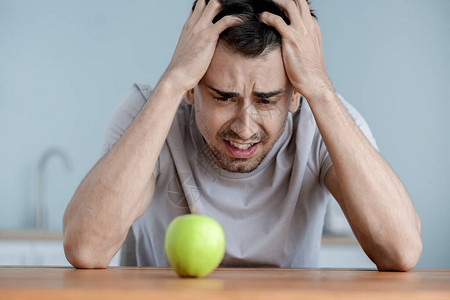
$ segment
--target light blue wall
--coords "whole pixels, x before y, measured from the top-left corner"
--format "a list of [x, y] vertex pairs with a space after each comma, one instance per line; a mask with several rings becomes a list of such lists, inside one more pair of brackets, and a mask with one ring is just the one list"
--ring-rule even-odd
[[[0, 125], [1, 130], [0, 165], [0, 229], [32, 228], [33, 224], [37, 161], [45, 149], [56, 146], [65, 149], [72, 159], [74, 169], [68, 174], [56, 157], [47, 166], [48, 182], [49, 228], [56, 230], [61, 227], [62, 213], [76, 187], [98, 157], [106, 124], [113, 110], [127, 93], [133, 82], [155, 84], [168, 63], [191, 4], [189, 0], [165, 1], [64, 1], [0, 0]], [[446, 216], [450, 208], [450, 161], [448, 154], [450, 144], [448, 119], [450, 87], [450, 0], [381, 0], [377, 1], [345, 0], [312, 0], [321, 24], [327, 69], [336, 89], [364, 115], [371, 126], [382, 153], [405, 184], [422, 219], [424, 251], [418, 267], [450, 267], [450, 219]]]
[[134, 82], [155, 84], [169, 61], [190, 6], [185, 0], [175, 4], [171, 1], [50, 1], [0, 0], [0, 128], [2, 128], [0, 154], [0, 229], [31, 228], [34, 223], [34, 207], [36, 184], [36, 170], [39, 157], [47, 148], [57, 146], [66, 150], [74, 163], [72, 172], [66, 173], [57, 157], [49, 161], [47, 199], [49, 207], [49, 228], [60, 229], [62, 214], [77, 185], [97, 159], [100, 152], [104, 130], [112, 111], [128, 92]]

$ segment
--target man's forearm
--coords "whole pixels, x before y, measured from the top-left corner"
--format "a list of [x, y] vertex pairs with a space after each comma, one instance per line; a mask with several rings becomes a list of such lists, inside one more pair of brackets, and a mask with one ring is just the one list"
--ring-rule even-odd
[[381, 270], [406, 270], [411, 268], [416, 264], [422, 249], [420, 234], [420, 221], [407, 192], [402, 183], [387, 163], [365, 137], [351, 118], [333, 91], [330, 90], [309, 102], [318, 126], [333, 163], [332, 171], [327, 174], [328, 179], [335, 177], [338, 185], [330, 188], [343, 209], [356, 236], [367, 254]]
[[225, 16], [215, 23], [211, 22], [221, 9], [221, 4], [217, 1], [210, 1], [209, 3], [199, 2], [188, 18], [183, 28], [176, 48], [169, 65], [148, 101], [130, 126], [109, 153], [103, 157], [89, 173], [78, 188], [66, 211], [63, 222], [64, 238], [64, 246], [67, 258], [75, 267], [106, 267], [123, 242], [130, 226], [146, 209], [154, 192], [154, 179], [152, 173], [180, 102], [185, 93], [195, 87], [207, 71], [216, 48], [219, 36], [224, 30], [242, 23], [241, 19], [234, 16]]
[[149, 99], [133, 122], [114, 146], [92, 169], [80, 184], [66, 210], [63, 221], [64, 245], [67, 258], [75, 267], [84, 268], [100, 268], [107, 267], [110, 261], [122, 244], [131, 225], [145, 210], [153, 195], [154, 185], [153, 170], [173, 120], [174, 116], [183, 96], [183, 91], [179, 91], [170, 86], [167, 81], [163, 81], [157, 86]]

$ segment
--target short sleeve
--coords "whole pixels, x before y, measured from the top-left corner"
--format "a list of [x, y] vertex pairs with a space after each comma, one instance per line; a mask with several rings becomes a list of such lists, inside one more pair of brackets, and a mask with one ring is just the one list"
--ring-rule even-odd
[[[378, 152], [379, 150], [376, 141], [367, 123], [363, 117], [354, 107], [344, 100], [344, 99], [341, 95], [337, 94], [339, 99], [344, 107], [347, 111], [355, 123], [371, 144]], [[320, 184], [325, 188], [324, 179], [325, 181], [325, 176], [329, 169], [332, 165], [332, 162], [328, 152], [325, 144], [321, 138], [320, 141], [319, 151], [320, 163], [320, 175], [319, 173], [320, 180]]]
[[[134, 120], [148, 99], [152, 92], [152, 89], [147, 85], [134, 84], [130, 92], [119, 105], [110, 119], [105, 132], [104, 139], [101, 151], [101, 156], [103, 156], [110, 151], [110, 150], [120, 138]], [[159, 159], [158, 161], [155, 170], [158, 169]]]

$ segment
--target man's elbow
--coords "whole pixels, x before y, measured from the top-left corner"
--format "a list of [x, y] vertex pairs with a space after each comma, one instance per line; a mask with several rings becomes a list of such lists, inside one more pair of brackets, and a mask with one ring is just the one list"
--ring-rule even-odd
[[68, 261], [74, 268], [83, 269], [102, 269], [107, 268], [110, 262], [110, 258], [109, 260], [99, 256], [99, 253], [81, 245], [75, 241], [65, 238], [63, 243], [64, 247], [65, 256]]
[[420, 236], [414, 243], [414, 245], [408, 245], [407, 247], [403, 247], [403, 249], [399, 249], [395, 251], [396, 253], [394, 254], [389, 262], [385, 262], [381, 264], [377, 264], [378, 270], [381, 271], [397, 271], [404, 272], [409, 271], [415, 267], [419, 260], [422, 252], [423, 246]]

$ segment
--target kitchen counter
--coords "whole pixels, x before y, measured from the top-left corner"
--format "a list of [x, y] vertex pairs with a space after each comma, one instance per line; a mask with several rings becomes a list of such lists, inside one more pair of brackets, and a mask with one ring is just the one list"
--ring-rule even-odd
[[26, 241], [33, 240], [62, 240], [63, 237], [62, 232], [45, 231], [27, 230], [18, 230], [16, 231], [0, 231], [0, 240], [28, 240]]

